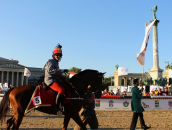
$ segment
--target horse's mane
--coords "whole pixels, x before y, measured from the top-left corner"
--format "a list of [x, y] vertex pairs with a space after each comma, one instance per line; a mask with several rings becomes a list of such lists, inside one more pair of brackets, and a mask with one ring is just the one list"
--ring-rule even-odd
[[83, 71], [82, 71], [75, 75], [71, 78], [70, 77], [70, 82], [71, 82], [77, 78], [83, 75], [88, 72], [97, 72], [98, 74], [98, 71], [97, 70], [93, 70], [87, 69]]

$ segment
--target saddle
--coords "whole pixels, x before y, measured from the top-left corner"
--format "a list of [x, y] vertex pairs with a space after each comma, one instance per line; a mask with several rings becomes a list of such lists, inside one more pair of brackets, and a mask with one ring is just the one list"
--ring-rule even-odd
[[[52, 89], [48, 90], [43, 89], [43, 86], [37, 86], [34, 91], [31, 98], [29, 103], [25, 111], [25, 114], [34, 109], [38, 107], [48, 107], [52, 106], [52, 108], [55, 104], [55, 97], [54, 97], [56, 93], [57, 96], [57, 92], [55, 93], [51, 90]], [[63, 101], [63, 104], [65, 104], [69, 103], [70, 99], [66, 99], [66, 97]], [[71, 98], [71, 94], [69, 90], [67, 94], [65, 94], [67, 98]]]
[[47, 85], [45, 82], [42, 82], [43, 88], [45, 90], [49, 90], [52, 89], [48, 86]]
[[[56, 98], [56, 97], [58, 93], [58, 92], [53, 90], [48, 86], [47, 85], [45, 82], [42, 82], [43, 86], [43, 89], [46, 90], [51, 90], [52, 91], [55, 98]], [[68, 92], [68, 88], [64, 85], [61, 83], [60, 84], [64, 87], [65, 91], [64, 100], [67, 96]]]

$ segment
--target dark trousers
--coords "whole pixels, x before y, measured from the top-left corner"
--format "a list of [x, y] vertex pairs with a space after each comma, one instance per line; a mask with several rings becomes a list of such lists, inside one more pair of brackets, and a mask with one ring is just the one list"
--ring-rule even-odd
[[[91, 117], [84, 116], [86, 115], [82, 116], [81, 115], [81, 119], [85, 126], [88, 124], [89, 125], [91, 129], [98, 129], [98, 120], [96, 116], [96, 114], [91, 114], [93, 115], [88, 115]], [[74, 130], [81, 130], [81, 128], [77, 123], [76, 126], [75, 125]], [[80, 112], [81, 113], [82, 113], [84, 109], [82, 108]]]
[[135, 128], [137, 123], [138, 115], [140, 118], [140, 123], [142, 128], [143, 126], [144, 128], [145, 124], [143, 117], [143, 113], [135, 113], [134, 111], [132, 121], [131, 123], [130, 130], [135, 130]]

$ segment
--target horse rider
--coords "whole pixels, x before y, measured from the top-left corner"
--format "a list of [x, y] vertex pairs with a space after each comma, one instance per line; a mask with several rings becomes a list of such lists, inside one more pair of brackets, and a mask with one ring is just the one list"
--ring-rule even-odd
[[[95, 103], [94, 96], [92, 92], [92, 88], [91, 85], [89, 85], [86, 93], [84, 96], [83, 104], [83, 108], [80, 111], [81, 119], [85, 126], [88, 124], [89, 125], [91, 129], [98, 129], [98, 122], [95, 112], [94, 107], [95, 109]], [[74, 130], [81, 130], [81, 127], [78, 125], [77, 124], [74, 128]]]
[[59, 107], [59, 105], [63, 99], [64, 97], [65, 92], [65, 88], [62, 85], [62, 83], [65, 78], [65, 76], [61, 74], [64, 72], [66, 73], [69, 71], [66, 69], [59, 69], [59, 63], [62, 57], [62, 49], [61, 49], [62, 47], [59, 43], [57, 47], [53, 49], [52, 57], [53, 58], [48, 60], [44, 67], [46, 67], [45, 70], [45, 76], [44, 80], [45, 84], [51, 88], [53, 90], [57, 92], [58, 92], [58, 93], [55, 100], [55, 105], [54, 110], [55, 112], [62, 111]]

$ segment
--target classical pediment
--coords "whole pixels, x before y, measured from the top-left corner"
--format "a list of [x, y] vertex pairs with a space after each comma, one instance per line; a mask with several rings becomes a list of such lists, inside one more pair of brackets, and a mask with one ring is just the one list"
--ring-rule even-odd
[[24, 68], [24, 66], [17, 63], [19, 62], [16, 60], [11, 59], [11, 60], [0, 57], [0, 67], [7, 68]]
[[23, 68], [25, 67], [19, 64], [7, 63], [3, 63], [3, 61], [0, 65], [0, 67], [7, 68]]

